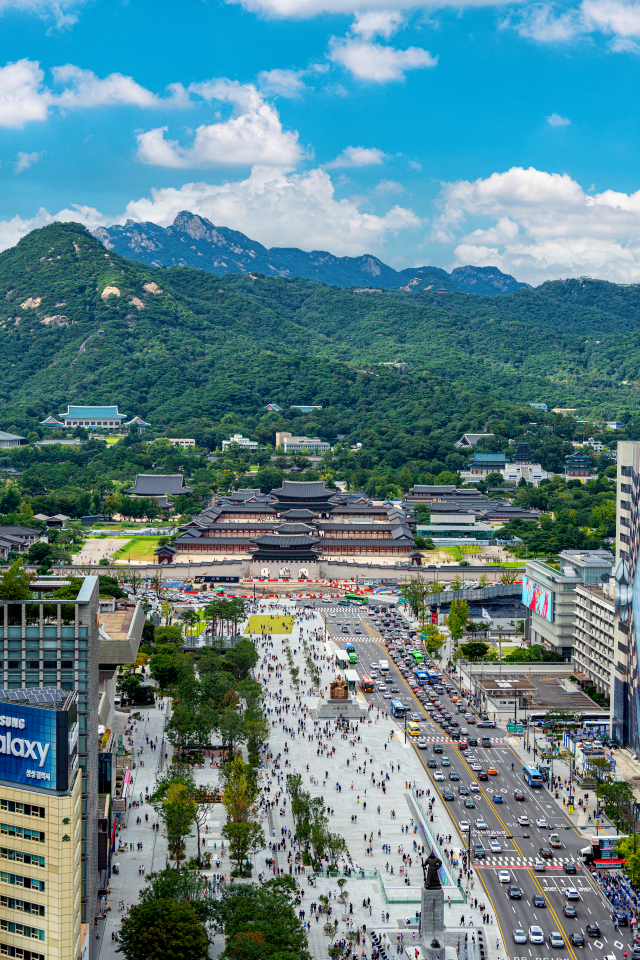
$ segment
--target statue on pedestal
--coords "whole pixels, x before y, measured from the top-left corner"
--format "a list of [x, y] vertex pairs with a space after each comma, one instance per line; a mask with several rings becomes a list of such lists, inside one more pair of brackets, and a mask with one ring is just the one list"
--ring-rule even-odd
[[426, 860], [421, 860], [424, 877], [424, 888], [428, 890], [442, 889], [438, 872], [443, 863], [432, 851]]

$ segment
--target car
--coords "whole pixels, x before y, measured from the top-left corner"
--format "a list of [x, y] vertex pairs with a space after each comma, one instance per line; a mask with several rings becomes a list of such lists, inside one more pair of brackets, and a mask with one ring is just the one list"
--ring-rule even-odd
[[478, 727], [489, 728], [495, 728], [496, 726], [496, 722], [491, 720], [481, 720], [477, 725]]
[[565, 946], [564, 940], [561, 934], [557, 931], [552, 931], [549, 936], [549, 945], [554, 948], [561, 948]]
[[450, 762], [449, 758], [445, 755], [443, 755], [442, 758], [441, 762], [443, 767], [446, 766], [450, 766]]
[[574, 932], [570, 934], [569, 939], [572, 945], [578, 947], [584, 947], [584, 937], [582, 933]]
[[577, 917], [577, 912], [575, 906], [569, 903], [566, 903], [563, 909], [564, 915], [568, 917], [573, 918]]
[[540, 894], [534, 894], [532, 901], [534, 907], [539, 908], [546, 908], [547, 904], [546, 905], [546, 900], [544, 896]]
[[564, 870], [566, 874], [571, 874], [576, 875], [576, 868], [575, 864], [567, 861], [564, 865]]
[[421, 715], [416, 713], [412, 713], [411, 716], [411, 720], [414, 722], [420, 722], [423, 718]]
[[390, 699], [392, 698], [392, 694], [389, 692], [385, 692], [383, 695], [383, 699]]
[[522, 892], [520, 888], [515, 884], [511, 884], [507, 889], [507, 894], [510, 899], [522, 899]]
[[524, 801], [525, 799], [525, 792], [519, 789], [514, 790], [514, 799], [518, 801]]
[[618, 926], [628, 926], [628, 919], [627, 914], [622, 911], [615, 911], [612, 915], [612, 920], [615, 924], [617, 921]]
[[444, 790], [443, 794], [443, 798], [448, 801], [452, 801], [455, 800], [455, 795], [453, 791], [448, 788]]
[[477, 858], [484, 858], [486, 854], [486, 850], [481, 843], [476, 843], [474, 846], [474, 856]]
[[391, 676], [387, 676], [386, 678], [385, 676], [385, 683], [388, 684], [393, 684], [394, 682], [393, 678]]
[[477, 818], [476, 817], [475, 824], [476, 829], [481, 830], [485, 830], [487, 829], [487, 825], [483, 818]]
[[519, 826], [529, 826], [530, 824], [529, 818], [526, 816], [520, 816], [517, 821]]
[[534, 869], [538, 872], [544, 872], [546, 869], [545, 861], [541, 859], [536, 858], [534, 862]]
[[567, 887], [564, 891], [567, 900], [579, 900], [580, 898], [579, 894], [576, 888], [572, 887]]
[[493, 802], [502, 804], [503, 802], [503, 798], [501, 794], [494, 794], [493, 797]]
[[458, 773], [454, 770], [451, 770], [449, 774], [449, 779], [452, 781], [459, 781], [460, 778]]
[[476, 761], [475, 761], [471, 763], [471, 769], [477, 772], [482, 770], [482, 768], [481, 764]]
[[548, 823], [546, 819], [544, 818], [537, 818], [536, 821], [536, 826], [539, 828], [548, 828]]
[[479, 781], [483, 781], [483, 782], [488, 780], [488, 775], [486, 771], [480, 770], [477, 775]]
[[435, 742], [433, 746], [433, 752], [436, 753], [443, 753], [443, 747], [441, 743], [440, 743]]
[[438, 762], [435, 758], [431, 757], [429, 757], [427, 763], [428, 767], [434, 769], [438, 767]]
[[533, 925], [529, 927], [528, 936], [529, 934], [529, 942], [535, 944], [544, 944], [544, 935], [541, 928], [537, 925]]
[[519, 928], [513, 931], [513, 939], [516, 944], [527, 944], [527, 934], [523, 929]]
[[384, 683], [378, 683], [377, 687], [378, 691], [385, 692], [386, 692], [386, 685], [385, 687]]
[[499, 879], [500, 883], [510, 883], [511, 879], [510, 874], [508, 870], [500, 870], [499, 873]]
[[398, 693], [400, 692], [398, 687], [394, 685], [394, 686], [391, 687], [391, 692], [394, 693]]
[[461, 739], [459, 743], [459, 748], [464, 751], [464, 750], [468, 745], [468, 743], [466, 739]]
[[468, 832], [470, 829], [470, 822], [466, 820], [460, 820], [459, 823], [460, 830], [464, 832]]
[[600, 926], [596, 923], [591, 923], [586, 925], [585, 931], [589, 937], [600, 937]]
[[493, 839], [490, 842], [490, 848], [492, 853], [500, 853], [501, 851], [501, 846], [500, 844], [497, 840]]
[[476, 781], [472, 780], [469, 785], [469, 789], [473, 792], [478, 792], [480, 789], [478, 784]]
[[469, 795], [469, 791], [467, 787], [463, 784], [460, 784], [459, 788], [458, 786], [458, 791], [460, 795], [464, 796], [468, 796]]
[[417, 745], [419, 749], [427, 749], [427, 743], [425, 739], [421, 737], [417, 740]]
[[474, 801], [470, 798], [466, 798], [465, 801], [465, 808], [471, 809], [475, 809], [476, 806]]
[[539, 853], [542, 858], [548, 859], [553, 857], [553, 852], [551, 848], [543, 846], [539, 848]]
[[487, 769], [487, 773], [490, 775], [497, 775], [498, 772], [496, 768], [490, 765]]

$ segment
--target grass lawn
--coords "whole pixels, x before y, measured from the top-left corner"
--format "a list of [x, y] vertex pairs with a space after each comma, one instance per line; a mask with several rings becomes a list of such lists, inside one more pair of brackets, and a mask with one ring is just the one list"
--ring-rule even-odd
[[158, 546], [160, 537], [143, 537], [141, 538], [134, 538], [128, 541], [120, 547], [114, 555], [114, 559], [129, 560], [129, 555], [132, 560], [146, 560], [153, 561], [155, 558], [154, 551]]
[[272, 615], [254, 615], [249, 618], [248, 623], [245, 629], [245, 634], [260, 634], [270, 628], [272, 634], [291, 634], [294, 623], [294, 618], [290, 616]]

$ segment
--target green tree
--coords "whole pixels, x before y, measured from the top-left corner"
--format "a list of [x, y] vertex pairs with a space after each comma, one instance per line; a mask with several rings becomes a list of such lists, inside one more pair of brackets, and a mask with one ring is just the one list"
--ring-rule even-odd
[[204, 929], [191, 905], [168, 899], [160, 899], [150, 902], [145, 902], [132, 906], [128, 919], [122, 924], [119, 934], [119, 945], [116, 952], [122, 953], [127, 960], [207, 960], [209, 943]]
[[176, 860], [176, 867], [178, 874], [180, 871], [180, 863], [184, 858], [185, 838], [190, 835], [190, 829], [195, 820], [197, 813], [197, 805], [186, 785], [176, 781], [169, 786], [162, 801], [161, 812], [165, 825], [170, 856]]
[[489, 650], [489, 644], [475, 641], [462, 644], [458, 647], [459, 654], [465, 659], [471, 661], [475, 661], [483, 659], [487, 654]]
[[23, 570], [23, 563], [20, 559], [13, 562], [9, 569], [4, 572], [0, 577], [0, 600], [13, 601], [24, 601], [32, 598], [32, 593], [30, 587], [31, 582], [34, 578], [34, 575], [28, 573]]
[[220, 768], [220, 777], [223, 787], [222, 801], [228, 819], [222, 830], [222, 835], [229, 841], [229, 854], [237, 875], [246, 875], [247, 871], [246, 864], [247, 858], [252, 848], [264, 845], [264, 836], [259, 823], [259, 811], [257, 803], [259, 795], [259, 788], [256, 775], [252, 768], [237, 756]]
[[416, 619], [420, 619], [424, 616], [425, 602], [430, 591], [428, 582], [419, 574], [410, 576], [409, 580], [402, 584], [400, 595], [408, 602], [413, 614]]
[[463, 633], [469, 618], [469, 603], [465, 600], [459, 600], [453, 599], [450, 605], [450, 611], [446, 619], [447, 627], [448, 625], [453, 641], [459, 640]]

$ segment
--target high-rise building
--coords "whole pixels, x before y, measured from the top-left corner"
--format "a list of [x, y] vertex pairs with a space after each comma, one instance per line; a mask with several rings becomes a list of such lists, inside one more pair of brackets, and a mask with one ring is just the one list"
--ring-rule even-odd
[[82, 773], [78, 764], [78, 693], [51, 688], [0, 690], [0, 955], [25, 960], [76, 960], [81, 954], [82, 828]]
[[[0, 601], [0, 641], [4, 655], [0, 672], [0, 685], [10, 691], [54, 687], [65, 692], [77, 691], [78, 736], [77, 752], [81, 781], [78, 786], [81, 791], [80, 853], [81, 857], [81, 921], [88, 923], [92, 922], [97, 899], [97, 841], [99, 662], [98, 612], [99, 596], [99, 582], [96, 576], [83, 577], [76, 599], [56, 600], [55, 589], [63, 584], [56, 578], [42, 578], [31, 584], [39, 599], [28, 601]], [[91, 955], [95, 954], [96, 941], [91, 940]], [[50, 957], [49, 951], [36, 951]]]

